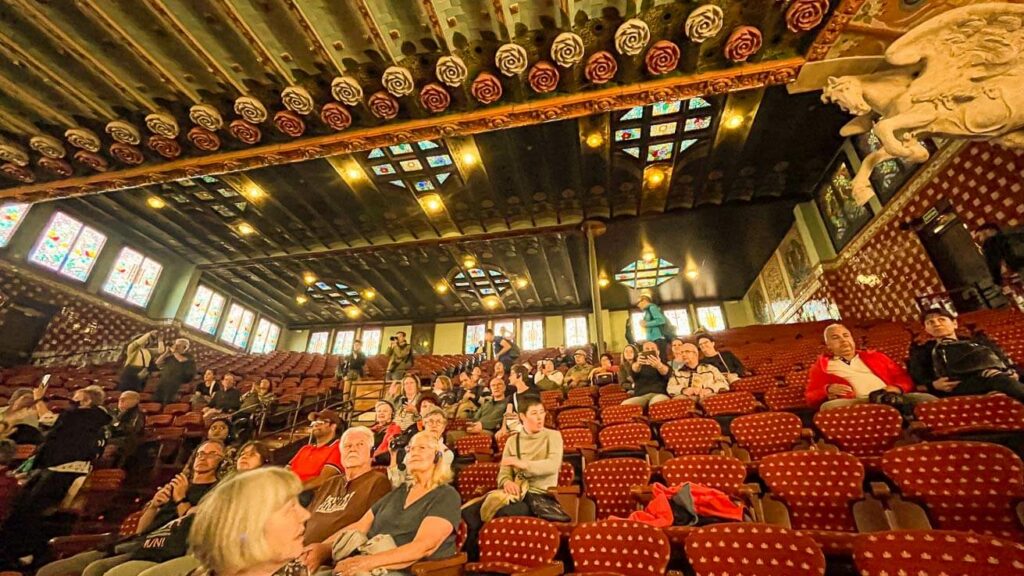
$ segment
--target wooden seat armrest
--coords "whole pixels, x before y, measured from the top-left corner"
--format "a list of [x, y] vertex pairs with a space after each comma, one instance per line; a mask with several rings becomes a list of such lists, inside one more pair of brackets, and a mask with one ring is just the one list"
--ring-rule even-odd
[[737, 492], [741, 495], [759, 496], [761, 493], [761, 488], [759, 484], [755, 483], [746, 483], [738, 488]]
[[800, 435], [801, 438], [809, 442], [813, 441], [815, 435], [813, 430], [805, 427], [806, 428], [801, 428]]
[[460, 575], [464, 566], [468, 560], [466, 553], [460, 553], [451, 557], [439, 560], [430, 560], [418, 562], [414, 564], [410, 567], [411, 572], [416, 576], [437, 576]]
[[732, 445], [732, 437], [725, 435], [721, 435], [714, 440], [721, 445]]
[[92, 550], [114, 543], [119, 535], [115, 532], [107, 532], [109, 533], [91, 534], [84, 534], [56, 537], [49, 539], [48, 544], [55, 557], [62, 558], [66, 558], [85, 551]]
[[651, 501], [653, 497], [653, 492], [651, 486], [633, 486], [630, 490], [631, 494], [636, 501], [643, 505], [645, 505]]
[[870, 491], [871, 495], [883, 501], [890, 499], [893, 495], [892, 491], [889, 485], [883, 482], [870, 482]]
[[564, 574], [564, 566], [562, 562], [558, 561], [553, 561], [553, 562], [540, 566], [532, 568], [526, 571], [516, 573], [516, 576], [559, 576]]
[[684, 572], [677, 570], [667, 570], [666, 572], [666, 576], [684, 576]]

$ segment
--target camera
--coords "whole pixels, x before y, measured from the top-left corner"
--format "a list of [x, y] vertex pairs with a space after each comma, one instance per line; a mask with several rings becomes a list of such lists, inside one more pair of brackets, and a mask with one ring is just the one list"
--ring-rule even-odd
[[389, 450], [391, 451], [398, 452], [404, 450], [407, 446], [410, 440], [409, 436], [403, 433], [396, 436], [391, 439], [389, 443]]
[[395, 336], [391, 336], [388, 341], [395, 342], [397, 341], [397, 337]]

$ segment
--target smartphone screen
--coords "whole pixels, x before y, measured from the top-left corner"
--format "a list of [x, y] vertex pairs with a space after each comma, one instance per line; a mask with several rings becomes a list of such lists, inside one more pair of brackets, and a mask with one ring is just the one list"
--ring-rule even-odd
[[44, 389], [48, 387], [48, 383], [51, 377], [51, 375], [49, 374], [45, 374], [42, 378], [41, 380], [40, 387]]

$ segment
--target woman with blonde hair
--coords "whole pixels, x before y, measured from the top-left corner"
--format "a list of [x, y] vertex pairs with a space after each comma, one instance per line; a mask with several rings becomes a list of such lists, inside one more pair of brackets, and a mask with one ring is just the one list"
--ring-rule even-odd
[[461, 519], [460, 510], [461, 500], [455, 489], [448, 484], [453, 475], [443, 451], [443, 445], [433, 432], [423, 431], [414, 435], [407, 448], [406, 471], [408, 480], [377, 501], [361, 519], [339, 531], [338, 539], [350, 532], [376, 543], [377, 553], [336, 558], [334, 573], [339, 576], [352, 576], [357, 573], [367, 573], [377, 569], [398, 573], [406, 573], [405, 569], [419, 561], [444, 559], [456, 554], [455, 534]]
[[189, 534], [190, 552], [200, 563], [205, 573], [217, 576], [269, 576], [302, 553], [305, 524], [310, 514], [297, 499], [303, 485], [294, 474], [284, 469], [267, 467], [238, 474], [220, 484], [203, 499], [197, 511]]

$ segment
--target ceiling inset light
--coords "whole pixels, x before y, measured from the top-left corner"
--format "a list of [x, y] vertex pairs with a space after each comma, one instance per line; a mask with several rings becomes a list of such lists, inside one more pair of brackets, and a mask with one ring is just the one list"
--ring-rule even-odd
[[472, 166], [476, 164], [478, 160], [478, 158], [474, 153], [470, 152], [464, 152], [461, 157], [463, 163], [467, 166]]
[[349, 167], [351, 168], [346, 169], [346, 176], [350, 179], [354, 179], [352, 180], [358, 179], [362, 176], [362, 172], [358, 169], [353, 167]]
[[439, 194], [431, 193], [419, 197], [418, 199], [421, 206], [427, 214], [434, 215], [440, 213], [444, 210], [444, 204]]
[[522, 289], [526, 288], [529, 284], [529, 280], [524, 276], [520, 276], [515, 279], [515, 284], [517, 288]]
[[254, 227], [246, 222], [238, 223], [236, 230], [243, 236], [248, 236], [254, 234], [256, 231]]
[[299, 305], [303, 305], [307, 303], [308, 301], [308, 297], [303, 294], [301, 294], [296, 296], [296, 301]]
[[654, 186], [658, 186], [663, 182], [665, 178], [665, 174], [663, 170], [657, 168], [653, 168], [647, 171], [647, 178], [649, 183]]
[[372, 300], [376, 297], [376, 293], [374, 289], [370, 288], [367, 288], [362, 291], [362, 295], [365, 300]]
[[475, 257], [471, 255], [467, 255], [463, 257], [462, 263], [464, 268], [469, 269], [477, 267], [477, 261]]
[[244, 196], [251, 201], [256, 201], [261, 199], [267, 194], [259, 186], [254, 183], [248, 183], [242, 187], [241, 191]]
[[442, 280], [438, 282], [434, 285], [434, 289], [436, 293], [440, 294], [444, 294], [448, 292], [449, 288], [446, 282]]
[[354, 319], [359, 317], [362, 312], [360, 308], [356, 306], [349, 306], [345, 308], [345, 313], [350, 319]]
[[488, 296], [483, 299], [483, 303], [485, 307], [492, 310], [497, 308], [501, 303], [501, 299], [496, 296]]
[[317, 281], [317, 277], [314, 273], [310, 272], [305, 272], [302, 277], [303, 283], [308, 286], [313, 284]]
[[697, 279], [699, 276], [699, 269], [692, 268], [685, 271], [684, 274], [687, 279], [692, 281]]
[[595, 149], [600, 147], [604, 142], [604, 138], [602, 134], [595, 132], [586, 137], [586, 142], [587, 146]]
[[602, 273], [598, 280], [598, 284], [600, 288], [604, 288], [608, 286], [610, 284], [610, 280]]
[[641, 258], [644, 263], [652, 263], [656, 258], [656, 253], [652, 250], [646, 250], [642, 253]]
[[146, 201], [148, 206], [154, 209], [161, 209], [166, 206], [166, 202], [161, 198], [155, 196], [151, 196]]
[[733, 129], [739, 128], [743, 124], [744, 120], [744, 116], [737, 114], [733, 114], [728, 117], [725, 122], [726, 128]]

